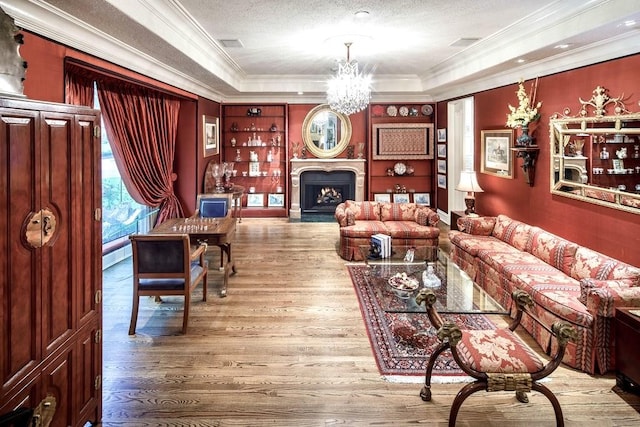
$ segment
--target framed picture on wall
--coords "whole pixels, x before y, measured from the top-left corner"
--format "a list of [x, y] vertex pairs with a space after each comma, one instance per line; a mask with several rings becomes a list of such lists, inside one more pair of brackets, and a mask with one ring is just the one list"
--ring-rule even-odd
[[511, 148], [513, 147], [513, 129], [506, 130], [485, 130], [481, 131], [481, 172], [483, 173], [511, 179], [513, 176], [513, 165]]
[[446, 158], [446, 145], [444, 144], [438, 144], [437, 147], [437, 154], [439, 158]]
[[413, 197], [414, 203], [421, 205], [430, 206], [430, 194], [428, 193], [414, 193]]
[[391, 160], [396, 159], [401, 160], [434, 159], [434, 125], [430, 123], [381, 123], [372, 125], [372, 158], [376, 160]]
[[215, 117], [203, 115], [203, 153], [205, 157], [219, 154], [219, 121], [218, 117]]
[[437, 177], [437, 184], [439, 188], [447, 189], [446, 180], [446, 175], [438, 174]]
[[437, 129], [437, 142], [446, 142], [446, 128], [440, 128], [442, 129]]
[[447, 168], [447, 164], [446, 160], [438, 160], [437, 163], [437, 169], [438, 173], [446, 173]]

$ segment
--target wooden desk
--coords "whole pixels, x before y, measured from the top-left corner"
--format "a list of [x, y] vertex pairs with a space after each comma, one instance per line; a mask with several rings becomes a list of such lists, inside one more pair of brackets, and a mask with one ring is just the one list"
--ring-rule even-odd
[[615, 313], [615, 318], [616, 346], [615, 350], [616, 374], [616, 381], [617, 385], [626, 391], [631, 391], [640, 392], [640, 317], [629, 313], [630, 308], [616, 308]]
[[161, 234], [189, 234], [190, 238], [193, 242], [205, 242], [209, 245], [213, 245], [217, 246], [221, 249], [220, 266], [220, 271], [224, 272], [223, 284], [220, 296], [225, 297], [227, 292], [228, 280], [231, 272], [236, 273], [235, 265], [232, 254], [232, 249], [231, 245], [235, 233], [236, 219], [229, 215], [227, 217], [221, 218], [178, 218], [170, 219], [155, 227], [151, 232]]

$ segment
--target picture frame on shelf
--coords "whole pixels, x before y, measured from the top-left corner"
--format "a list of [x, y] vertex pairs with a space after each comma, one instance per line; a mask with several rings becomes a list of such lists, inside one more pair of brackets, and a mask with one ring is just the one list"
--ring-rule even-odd
[[437, 149], [437, 156], [440, 158], [446, 158], [446, 144], [438, 144]]
[[264, 199], [263, 194], [259, 193], [249, 193], [251, 194], [247, 194], [247, 207], [263, 207], [264, 205]]
[[441, 159], [437, 161], [437, 172], [442, 174], [446, 173], [447, 169], [447, 164], [446, 160], [443, 160]]
[[375, 193], [374, 196], [374, 201], [379, 202], [391, 202], [391, 194], [387, 193]]
[[203, 115], [203, 153], [205, 157], [219, 154], [219, 118], [211, 116]]
[[284, 194], [282, 193], [269, 193], [268, 196], [268, 201], [267, 203], [268, 207], [284, 207]]
[[437, 177], [437, 184], [439, 188], [446, 189], [447, 187], [446, 179], [446, 175], [438, 174]]
[[394, 193], [393, 196], [393, 202], [396, 203], [409, 203], [410, 201], [409, 194], [407, 193]]
[[446, 142], [446, 128], [439, 128], [441, 129], [437, 129], [437, 141], [440, 142]]
[[613, 159], [612, 161], [613, 169], [616, 171], [620, 171], [625, 169], [624, 167], [624, 163], [622, 159]]
[[481, 131], [481, 172], [487, 174], [509, 179], [513, 179], [513, 161], [512, 157], [513, 137], [513, 129], [501, 130], [485, 130]]
[[430, 193], [414, 193], [413, 196], [413, 202], [419, 205], [430, 206]]
[[252, 177], [256, 177], [261, 176], [260, 169], [260, 163], [258, 162], [249, 162], [249, 176]]

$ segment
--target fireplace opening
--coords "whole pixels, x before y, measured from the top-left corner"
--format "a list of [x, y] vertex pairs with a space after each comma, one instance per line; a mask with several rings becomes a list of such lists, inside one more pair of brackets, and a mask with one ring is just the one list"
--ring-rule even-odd
[[301, 191], [301, 214], [333, 214], [337, 205], [349, 199], [353, 200], [355, 195], [355, 174], [350, 171], [334, 171], [330, 172], [312, 171], [302, 172], [300, 185]]

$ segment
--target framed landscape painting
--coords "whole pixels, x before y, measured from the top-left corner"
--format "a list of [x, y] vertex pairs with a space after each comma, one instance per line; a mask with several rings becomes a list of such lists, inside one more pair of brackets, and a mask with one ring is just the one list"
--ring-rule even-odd
[[430, 194], [428, 193], [414, 193], [413, 197], [414, 203], [421, 205], [430, 206]]
[[391, 195], [388, 193], [377, 193], [375, 194], [374, 195], [374, 201], [381, 202], [391, 202]]
[[393, 195], [393, 202], [396, 203], [409, 203], [409, 194], [405, 193], [396, 193], [394, 194]]
[[262, 194], [251, 193], [247, 195], [247, 207], [263, 207], [264, 205], [264, 199], [263, 194]]
[[437, 177], [437, 184], [439, 188], [447, 189], [446, 180], [446, 175], [438, 174]]
[[486, 130], [481, 131], [481, 172], [487, 174], [493, 175], [505, 178], [513, 178], [513, 168], [512, 153], [511, 149], [513, 145], [513, 129], [507, 130]]
[[268, 206], [271, 207], [283, 207], [284, 205], [284, 194], [280, 193], [270, 193], [268, 196]]
[[446, 160], [438, 160], [437, 163], [437, 169], [438, 173], [446, 173], [447, 167], [446, 168], [447, 163]]
[[218, 125], [219, 121], [218, 117], [215, 117], [203, 115], [203, 151], [205, 157], [219, 154], [219, 127]]

